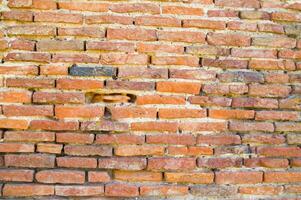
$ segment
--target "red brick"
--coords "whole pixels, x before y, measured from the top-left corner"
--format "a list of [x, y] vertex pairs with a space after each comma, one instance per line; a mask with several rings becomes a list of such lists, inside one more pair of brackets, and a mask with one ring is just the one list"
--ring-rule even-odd
[[212, 45], [231, 46], [250, 46], [251, 40], [252, 39], [248, 36], [236, 34], [232, 34], [214, 33], [209, 33], [207, 36], [207, 38], [208, 44]]
[[192, 27], [204, 29], [209, 29], [222, 30], [226, 28], [226, 23], [223, 21], [206, 20], [202, 19], [184, 19], [183, 22], [183, 27], [187, 27], [190, 28]]
[[210, 17], [229, 17], [227, 18], [232, 17], [238, 17], [239, 12], [234, 10], [226, 9], [228, 10], [208, 10], [207, 14], [209, 18]]
[[85, 37], [100, 38], [104, 38], [105, 36], [105, 30], [102, 29], [97, 27], [73, 27], [75, 28], [70, 27], [69, 29], [69, 27], [63, 28], [65, 27], [59, 27], [58, 30], [58, 35], [61, 36], [78, 36]]
[[275, 73], [271, 72], [271, 73], [265, 75], [265, 81], [268, 83], [288, 83], [289, 81], [289, 75], [287, 74], [279, 73]]
[[125, 123], [118, 122], [114, 122], [109, 120], [102, 120], [100, 121], [90, 121], [82, 122], [81, 125], [81, 130], [92, 131], [92, 130], [97, 131], [101, 130], [104, 131], [108, 131], [121, 132], [128, 131], [129, 127], [129, 125]]
[[252, 8], [259, 8], [260, 6], [260, 2], [257, 0], [216, 0], [215, 3], [215, 5], [223, 7], [235, 7]]
[[104, 108], [99, 106], [62, 106], [58, 105], [56, 106], [55, 107], [55, 115], [56, 117], [61, 119], [66, 118], [92, 118], [99, 117], [101, 118], [104, 114]]
[[98, 144], [143, 144], [144, 142], [144, 136], [135, 135], [131, 134], [97, 134], [96, 136], [95, 143]]
[[50, 62], [50, 59], [51, 57], [49, 53], [30, 52], [22, 52], [18, 53], [12, 52], [10, 53], [8, 53], [4, 59], [6, 61], [15, 61], [32, 62]]
[[0, 128], [9, 129], [27, 129], [29, 125], [29, 122], [27, 120], [15, 119], [3, 118], [1, 119], [0, 120]]
[[61, 51], [65, 50], [74, 51], [80, 51], [84, 50], [84, 44], [82, 41], [76, 40], [55, 40], [45, 39], [43, 40], [39, 40], [37, 43], [37, 51]]
[[104, 186], [102, 185], [94, 185], [78, 186], [74, 186], [56, 185], [55, 188], [55, 194], [59, 196], [75, 196], [79, 197], [94, 196], [103, 196], [104, 194]]
[[190, 69], [184, 70], [174, 69], [170, 69], [170, 78], [188, 79], [198, 80], [205, 81], [210, 81], [215, 80], [216, 76], [216, 72], [212, 71], [202, 70], [195, 69], [191, 70]]
[[86, 54], [72, 53], [56, 53], [52, 55], [52, 62], [56, 62], [71, 63], [98, 63], [99, 61], [99, 56], [95, 56]]
[[181, 65], [193, 67], [198, 67], [199, 65], [199, 58], [192, 56], [152, 56], [152, 64], [157, 65]]
[[197, 104], [201, 106], [219, 106], [226, 107], [231, 105], [232, 99], [223, 97], [204, 96], [203, 96], [192, 96], [194, 97], [189, 97], [188, 99], [191, 104]]
[[289, 163], [287, 159], [277, 158], [252, 158], [248, 159], [244, 159], [244, 164], [246, 167], [253, 168], [257, 167], [274, 168], [287, 168], [289, 165]]
[[204, 168], [220, 168], [237, 167], [241, 167], [242, 165], [242, 159], [240, 158], [198, 158], [197, 163], [198, 167]]
[[172, 134], [168, 134], [166, 135], [147, 135], [146, 138], [146, 142], [152, 144], [168, 144], [185, 145], [191, 145], [195, 144], [195, 137], [189, 134], [183, 135], [185, 134], [178, 135]]
[[298, 59], [300, 59], [301, 57], [301, 50], [280, 50], [278, 56], [281, 58]]
[[255, 111], [251, 110], [209, 110], [209, 117], [221, 119], [253, 119], [255, 115]]
[[179, 45], [174, 45], [156, 44], [152, 44], [138, 43], [137, 46], [137, 50], [138, 52], [149, 53], [176, 53], [180, 54], [184, 53], [184, 47]]
[[162, 27], [162, 26], [167, 27], [181, 27], [181, 20], [173, 17], [169, 17], [153, 16], [139, 16], [135, 18], [135, 25], [147, 26], [151, 26]]
[[97, 166], [97, 162], [96, 158], [78, 157], [58, 157], [57, 156], [56, 161], [58, 167], [75, 168], [96, 168]]
[[39, 142], [51, 142], [55, 140], [55, 136], [54, 133], [50, 132], [37, 132], [19, 131], [6, 131], [4, 135], [4, 141], [15, 142], [34, 142], [32, 143]]
[[277, 48], [292, 48], [296, 47], [296, 39], [285, 37], [253, 37], [252, 40], [252, 46], [261, 46]]
[[176, 132], [178, 129], [178, 124], [175, 122], [163, 122], [152, 121], [148, 122], [135, 122], [131, 123], [131, 130], [136, 131], [145, 131], [162, 132]]
[[12, 20], [29, 22], [33, 21], [33, 14], [31, 12], [23, 11], [4, 11], [6, 12], [2, 12], [2, 16], [1, 18], [5, 20]]
[[135, 156], [154, 155], [163, 155], [165, 150], [163, 146], [157, 146], [149, 145], [151, 146], [143, 145], [144, 146], [138, 145], [126, 145], [128, 146], [122, 145], [124, 146], [119, 146], [114, 148], [114, 154], [118, 156]]
[[12, 26], [9, 26], [7, 29], [7, 34], [10, 35], [29, 35], [46, 36], [53, 36], [57, 33], [54, 31], [56, 31], [55, 27], [47, 25], [39, 25], [41, 26], [33, 25], [16, 25]]
[[51, 155], [41, 154], [33, 154], [21, 155], [7, 154], [4, 156], [5, 160], [5, 166], [19, 167], [38, 168], [53, 168], [55, 164], [55, 157]]
[[54, 80], [50, 79], [45, 79], [21, 78], [7, 78], [5, 82], [7, 87], [16, 87], [33, 88], [35, 89], [40, 88], [53, 88], [55, 84], [54, 85]]
[[159, 118], [173, 119], [180, 118], [204, 118], [208, 115], [207, 114], [205, 109], [173, 109], [165, 108], [167, 109], [161, 108], [163, 109], [159, 109]]
[[301, 130], [301, 123], [296, 123], [286, 122], [280, 123], [282, 122], [278, 122], [274, 125], [276, 125], [276, 131], [284, 131], [297, 132]]
[[283, 135], [269, 134], [251, 134], [249, 135], [247, 134], [242, 136], [242, 142], [244, 143], [251, 144], [249, 143], [264, 144], [281, 144], [285, 143], [285, 137], [281, 136]]
[[166, 82], [157, 82], [156, 85], [156, 90], [160, 92], [164, 92], [179, 93], [200, 94], [201, 85], [199, 83], [187, 82], [170, 82], [164, 81]]
[[155, 30], [151, 30], [138, 28], [124, 29], [118, 28], [109, 28], [107, 31], [107, 35], [108, 39], [132, 40], [149, 41], [154, 41], [157, 39], [156, 32]]
[[226, 145], [237, 144], [241, 144], [241, 140], [239, 136], [237, 135], [199, 135], [197, 138], [197, 144], [201, 144], [216, 145]]
[[121, 196], [126, 197], [132, 197], [139, 196], [139, 190], [137, 186], [133, 185], [117, 183], [114, 183], [106, 185], [105, 192], [105, 196], [112, 196], [119, 197]]
[[57, 5], [55, 1], [53, 0], [32, 0], [32, 8], [44, 10], [48, 10], [57, 9]]
[[121, 67], [123, 68], [119, 68], [118, 75], [118, 77], [125, 78], [137, 78], [156, 79], [161, 79], [168, 78], [168, 69], [162, 68], [153, 68], [135, 67], [126, 68], [128, 67]]
[[40, 68], [40, 74], [43, 75], [67, 75], [68, 73], [68, 66], [60, 65], [41, 65]]
[[65, 145], [64, 148], [64, 152], [66, 155], [85, 156], [112, 156], [112, 147], [107, 146], [89, 145]]
[[[85, 22], [88, 24], [118, 24], [129, 25], [133, 24], [134, 20], [134, 18], [129, 16], [123, 16], [111, 15], [107, 14], [105, 15], [90, 15], [85, 17]], [[122, 29], [118, 29], [116, 30], [120, 30]]]
[[300, 185], [288, 185], [286, 186], [285, 187], [285, 192], [290, 193], [300, 193], [301, 189]]
[[104, 85], [103, 81], [99, 80], [95, 80], [89, 79], [90, 80], [84, 79], [73, 79], [65, 78], [61, 78], [56, 81], [56, 87], [60, 89], [72, 90], [74, 89], [85, 90], [100, 89], [104, 87]]
[[174, 182], [189, 183], [204, 184], [208, 184], [213, 183], [214, 175], [213, 173], [165, 173], [165, 178], [167, 182]]
[[162, 173], [157, 172], [153, 172], [143, 171], [142, 172], [136, 171], [115, 171], [114, 174], [115, 179], [117, 180], [135, 182], [152, 181], [156, 182], [161, 181], [162, 181]]
[[119, 4], [114, 4], [110, 5], [110, 9], [112, 12], [123, 13], [133, 13], [131, 12], [145, 13], [156, 14], [160, 14], [160, 9], [159, 5], [154, 4], [150, 3], [117, 3]]
[[298, 147], [290, 146], [292, 147], [258, 147], [257, 150], [257, 154], [262, 155], [269, 157], [297, 157], [301, 155], [301, 149]]
[[59, 9], [73, 10], [80, 11], [84, 11], [101, 12], [107, 12], [109, 8], [109, 5], [105, 3], [99, 3], [81, 2], [59, 2], [58, 5]]
[[45, 120], [32, 120], [30, 123], [30, 128], [36, 130], [58, 130], [56, 131], [65, 130], [77, 130], [79, 127], [79, 123], [76, 121], [63, 121]]
[[85, 172], [81, 171], [69, 170], [43, 170], [36, 173], [35, 177], [38, 182], [45, 183], [58, 183], [71, 184], [73, 183], [78, 184], [82, 183], [81, 184], [85, 182]]
[[184, 97], [178, 96], [172, 96], [154, 95], [147, 95], [143, 96], [138, 96], [136, 102], [138, 105], [155, 104], [176, 104], [174, 105], [181, 104], [185, 104], [185, 100]]
[[138, 107], [134, 107], [122, 106], [124, 107], [118, 106], [109, 106], [108, 109], [111, 115], [111, 118], [115, 120], [126, 118], [156, 118], [157, 110], [156, 108], [150, 108]]
[[168, 14], [185, 15], [191, 15], [202, 16], [204, 13], [203, 9], [199, 8], [188, 7], [180, 6], [163, 6], [162, 9], [162, 13], [164, 14]]
[[34, 65], [28, 65], [18, 66], [10, 65], [12, 66], [6, 65], [0, 67], [0, 74], [5, 75], [5, 74], [16, 75], [37, 75], [38, 73], [38, 67]]
[[76, 133], [68, 132], [66, 133], [62, 132], [60, 133], [56, 133], [56, 142], [60, 143], [75, 144], [89, 144], [93, 143], [94, 137], [94, 135], [92, 134]]
[[181, 196], [188, 194], [188, 187], [186, 186], [167, 185], [166, 185], [156, 185], [152, 186], [141, 186], [140, 189], [140, 195], [143, 196]]
[[62, 104], [69, 103], [73, 104], [80, 103], [84, 103], [84, 95], [83, 93], [75, 92], [66, 93], [40, 92], [35, 92], [33, 96], [33, 102], [39, 103]]
[[296, 97], [295, 98], [281, 99], [279, 102], [279, 106], [280, 108], [291, 109], [296, 110], [300, 110], [301, 108], [299, 104], [301, 99]]
[[147, 55], [141, 54], [123, 54], [111, 53], [107, 53], [105, 54], [101, 54], [100, 61], [101, 64], [108, 65], [125, 65], [123, 64], [132, 65], [144, 65], [148, 64], [149, 60], [149, 58]]
[[274, 127], [272, 123], [266, 122], [231, 122], [229, 128], [230, 130], [235, 131], [259, 131], [272, 132], [274, 131]]
[[264, 177], [264, 182], [271, 183], [288, 183], [301, 182], [301, 173], [299, 172], [265, 172]]
[[257, 24], [253, 23], [238, 22], [236, 21], [231, 21], [227, 23], [227, 28], [231, 30], [238, 30], [245, 31], [256, 32], [257, 30]]
[[254, 195], [278, 195], [283, 191], [283, 187], [279, 186], [259, 186], [255, 187], [240, 187], [239, 189], [239, 193], [243, 194]]
[[204, 44], [205, 42], [205, 34], [201, 32], [197, 32], [181, 31], [165, 31], [161, 30], [157, 32], [158, 36], [158, 40], [161, 41], [181, 42], [194, 43], [200, 43]]
[[138, 170], [142, 170], [146, 168], [147, 163], [145, 158], [137, 157], [111, 157], [109, 158], [100, 158], [98, 161], [98, 168], [110, 169], [127, 170], [133, 171]]
[[215, 173], [215, 182], [218, 184], [254, 184], [261, 183], [263, 180], [263, 172], [255, 171], [257, 172], [247, 171], [243, 171], [239, 172], [219, 172]]
[[86, 45], [86, 49], [88, 50], [99, 51], [114, 51], [129, 52], [133, 52], [135, 51], [135, 47], [134, 43], [124, 42], [120, 42], [102, 41], [87, 41]]
[[15, 8], [20, 8], [24, 7], [22, 8], [30, 7], [32, 4], [32, 0], [10, 0], [8, 3], [8, 7]]
[[271, 16], [271, 17], [273, 21], [277, 21], [294, 22], [301, 22], [301, 16], [296, 13], [280, 12], [273, 12]]
[[249, 61], [249, 67], [256, 70], [295, 70], [295, 65], [293, 61], [289, 60], [285, 60], [281, 61], [277, 60], [254, 60], [256, 59]]
[[24, 153], [34, 152], [35, 150], [35, 148], [33, 144], [28, 144], [12, 143], [0, 143], [0, 152], [3, 153], [12, 153], [16, 152], [21, 153], [23, 152]]
[[233, 98], [232, 103], [232, 107], [236, 107], [253, 108], [278, 108], [278, 101], [274, 99], [262, 98], [247, 98], [239, 97], [237, 98]]
[[2, 107], [3, 111], [3, 114], [6, 116], [53, 116], [53, 108], [52, 106], [32, 105], [34, 106], [28, 105], [6, 105]]
[[63, 147], [64, 146], [60, 144], [44, 143], [39, 143], [38, 142], [36, 151], [42, 153], [59, 154], [62, 152]]
[[1, 169], [0, 172], [0, 179], [1, 181], [14, 182], [31, 182], [33, 181], [33, 177], [34, 171], [32, 170], [27, 170], [9, 169]]
[[225, 69], [233, 68], [236, 69], [243, 69], [247, 68], [248, 64], [248, 61], [241, 60], [225, 59], [217, 59], [203, 58], [202, 61], [202, 66], [207, 66], [220, 68]]
[[91, 182], [95, 183], [100, 182], [109, 182], [111, 179], [110, 175], [106, 172], [98, 171], [89, 171], [88, 174], [88, 181]]
[[179, 129], [183, 131], [215, 131], [213, 132], [226, 131], [227, 129], [227, 123], [223, 122], [185, 122], [187, 123], [182, 123], [179, 125]]
[[63, 23], [70, 23], [79, 24], [83, 22], [83, 18], [82, 15], [78, 14], [67, 14], [63, 13], [47, 12], [38, 12], [40, 13], [35, 13], [34, 17], [34, 21], [37, 22], [46, 22]]
[[5, 103], [30, 103], [31, 101], [31, 95], [32, 93], [28, 91], [22, 90], [7, 90], [0, 92], [0, 102]]
[[277, 58], [277, 52], [276, 50], [268, 49], [238, 49], [234, 48], [231, 50], [231, 54], [233, 57], [248, 58]]
[[257, 110], [255, 119], [258, 120], [281, 120], [285, 121], [288, 120], [297, 121], [299, 118], [300, 117], [298, 112], [280, 111], [258, 111]]
[[147, 169], [156, 171], [159, 170], [159, 171], [166, 170], [191, 170], [195, 168], [196, 167], [196, 163], [195, 158], [167, 158], [169, 157], [162, 158], [156, 157], [158, 158], [149, 158], [148, 161]]
[[54, 195], [54, 186], [50, 185], [32, 184], [5, 184], [4, 188], [3, 189], [3, 196], [10, 197], [26, 197], [39, 196], [43, 196]]
[[275, 84], [263, 85], [255, 84], [251, 84], [249, 87], [249, 95], [251, 96], [270, 97], [286, 97], [290, 94], [291, 90], [291, 88], [292, 87], [283, 85]]
[[186, 147], [170, 146], [166, 148], [169, 155], [177, 155], [192, 156], [209, 155], [213, 155], [213, 149], [210, 147], [206, 147], [192, 146]]
[[263, 24], [258, 24], [258, 28], [260, 32], [266, 32], [271, 33], [284, 34], [284, 29], [282, 25], [269, 23], [261, 23]]

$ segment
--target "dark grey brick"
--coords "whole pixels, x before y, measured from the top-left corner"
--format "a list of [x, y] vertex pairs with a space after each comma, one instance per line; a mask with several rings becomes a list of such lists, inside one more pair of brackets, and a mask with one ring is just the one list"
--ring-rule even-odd
[[116, 76], [117, 71], [116, 68], [112, 67], [100, 66], [84, 66], [74, 65], [70, 68], [69, 73], [69, 75], [76, 76], [107, 76], [112, 77]]

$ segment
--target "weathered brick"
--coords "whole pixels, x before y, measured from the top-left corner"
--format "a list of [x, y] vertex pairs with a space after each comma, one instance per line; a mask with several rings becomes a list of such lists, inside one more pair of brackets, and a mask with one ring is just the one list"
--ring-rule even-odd
[[6, 116], [44, 116], [46, 117], [53, 116], [53, 107], [48, 105], [32, 105], [34, 106], [28, 105], [6, 105], [2, 107], [3, 111], [3, 114]]
[[106, 185], [105, 194], [106, 196], [117, 197], [121, 196], [126, 197], [134, 197], [139, 195], [139, 191], [137, 186], [133, 185], [117, 183], [114, 183]]
[[112, 147], [107, 146], [91, 145], [65, 145], [64, 148], [64, 152], [66, 155], [81, 156], [112, 156]]
[[257, 0], [233, 0], [235, 1], [227, 0], [218, 0], [214, 3], [218, 6], [225, 7], [235, 7], [252, 8], [259, 8], [260, 6], [260, 2]]
[[3, 196], [10, 197], [26, 197], [39, 196], [43, 196], [54, 195], [54, 186], [50, 185], [34, 184], [6, 184], [3, 189]]
[[100, 182], [109, 182], [111, 179], [110, 175], [106, 172], [98, 171], [89, 171], [88, 174], [88, 181], [91, 182], [95, 183]]
[[152, 144], [168, 144], [185, 145], [191, 145], [195, 144], [195, 137], [191, 135], [187, 134], [183, 135], [185, 134], [178, 135], [172, 134], [170, 135], [147, 135], [146, 138], [146, 142]]
[[301, 182], [301, 173], [299, 172], [265, 172], [264, 177], [264, 182], [271, 183], [288, 183]]
[[131, 134], [97, 134], [96, 136], [95, 143], [98, 144], [143, 144], [145, 139], [144, 136], [135, 135]]
[[35, 177], [38, 182], [45, 183], [58, 183], [71, 184], [73, 183], [77, 184], [84, 183], [85, 179], [85, 174], [83, 171], [67, 170], [43, 170], [36, 173]]
[[207, 38], [208, 44], [212, 45], [229, 46], [250, 46], [251, 42], [251, 38], [248, 36], [236, 34], [232, 34], [214, 33], [209, 33], [207, 36]]
[[98, 168], [110, 169], [127, 170], [133, 171], [138, 170], [142, 170], [146, 168], [147, 164], [146, 160], [145, 158], [137, 157], [112, 157], [108, 158], [100, 158], [98, 161]]
[[55, 188], [55, 194], [59, 196], [75, 196], [79, 197], [94, 196], [103, 196], [104, 194], [104, 186], [102, 185], [94, 185], [80, 186], [76, 186], [56, 185]]
[[243, 194], [256, 195], [276, 195], [280, 194], [283, 190], [283, 187], [271, 186], [260, 186], [258, 187], [240, 187], [239, 189], [239, 193]]
[[57, 156], [56, 161], [58, 167], [73, 168], [96, 168], [97, 166], [97, 162], [96, 158], [80, 157], [58, 157]]
[[70, 69], [69, 74], [73, 76], [116, 76], [116, 68], [100, 66], [91, 67], [87, 66], [88, 67], [83, 66], [73, 65]]
[[132, 40], [150, 41], [154, 41], [157, 39], [156, 32], [155, 30], [144, 29], [138, 28], [125, 29], [109, 28], [107, 31], [107, 36], [109, 39]]
[[201, 144], [216, 145], [226, 145], [237, 144], [241, 144], [241, 138], [237, 135], [199, 135], [197, 138], [197, 144]]
[[165, 170], [191, 170], [195, 168], [196, 166], [195, 158], [170, 158], [166, 157], [164, 158], [149, 158], [148, 161], [147, 169], [150, 170], [160, 170], [158, 171]]
[[289, 165], [289, 163], [287, 159], [279, 158], [251, 158], [247, 159], [244, 159], [244, 165], [247, 167], [253, 168], [257, 167], [274, 168], [287, 168]]
[[53, 168], [55, 164], [55, 157], [51, 155], [41, 154], [30, 154], [24, 155], [18, 154], [20, 155], [14, 154], [8, 154], [4, 156], [6, 166], [19, 167], [39, 168]]
[[186, 186], [167, 185], [154, 185], [152, 186], [141, 186], [140, 189], [140, 194], [143, 196], [172, 196], [170, 195], [177, 196], [182, 196], [188, 194], [188, 187]]
[[20, 131], [6, 131], [4, 135], [4, 141], [13, 142], [34, 142], [32, 143], [39, 142], [52, 142], [55, 140], [55, 136], [54, 133], [50, 132], [38, 132]]
[[215, 182], [218, 184], [254, 184], [263, 182], [263, 172], [255, 171], [242, 171], [240, 172], [219, 172], [215, 173]]
[[104, 107], [96, 106], [62, 106], [59, 105], [55, 106], [55, 115], [56, 117], [61, 119], [66, 118], [89, 118], [102, 117], [104, 114]]
[[240, 158], [198, 158], [197, 163], [198, 167], [213, 168], [220, 168], [237, 167], [241, 167], [242, 165], [242, 159]]
[[32, 170], [27, 170], [9, 169], [1, 169], [0, 172], [0, 179], [1, 181], [14, 182], [31, 182], [33, 181], [33, 177], [34, 171]]
[[158, 112], [159, 118], [173, 119], [182, 118], [205, 118], [207, 115], [207, 113], [205, 109], [171, 109], [165, 108], [167, 109], [161, 108], [163, 109], [159, 109], [159, 114]]
[[192, 27], [206, 29], [222, 30], [225, 29], [226, 25], [227, 24], [223, 21], [206, 20], [202, 19], [184, 19], [183, 22], [183, 27]]
[[114, 122], [107, 120], [101, 120], [103, 121], [99, 121], [93, 122], [95, 121], [90, 121], [82, 122], [81, 125], [81, 130], [85, 130], [90, 131], [94, 130], [95, 131], [101, 131], [99, 130], [106, 131], [111, 131], [120, 132], [127, 131], [129, 128], [128, 124], [124, 123]]

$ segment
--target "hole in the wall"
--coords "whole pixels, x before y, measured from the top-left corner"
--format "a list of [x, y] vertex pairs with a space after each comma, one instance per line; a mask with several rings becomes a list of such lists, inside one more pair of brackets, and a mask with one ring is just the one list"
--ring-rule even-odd
[[96, 103], [100, 102], [109, 103], [134, 103], [136, 100], [136, 95], [132, 94], [122, 93], [102, 93], [88, 92], [90, 93], [86, 93], [86, 99], [87, 103]]

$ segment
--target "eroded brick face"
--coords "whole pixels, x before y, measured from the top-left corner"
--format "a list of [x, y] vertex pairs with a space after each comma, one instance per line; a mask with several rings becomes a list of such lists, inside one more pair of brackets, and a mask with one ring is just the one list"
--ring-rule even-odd
[[98, 1], [84, 0], [78, 1], [56, 0], [0, 0], [0, 199], [116, 199], [137, 198], [154, 199], [298, 199], [301, 195], [301, 123], [300, 119], [301, 103], [301, 0], [124, 0], [120, 1], [106, 0]]

